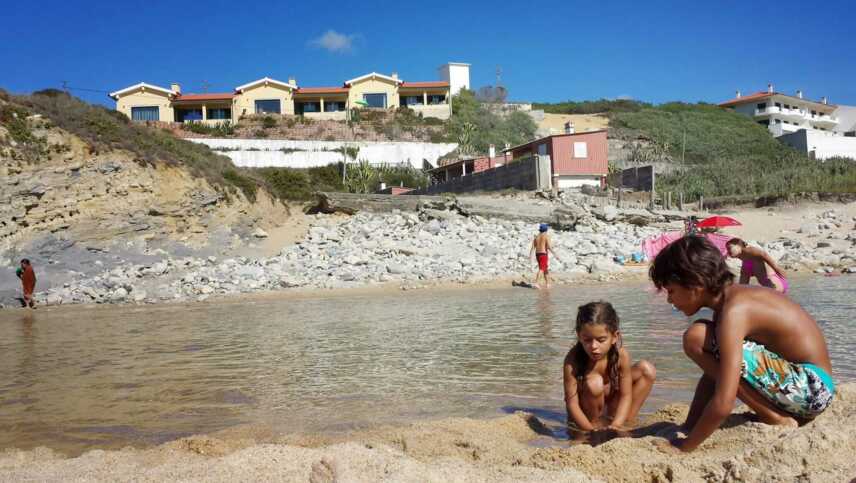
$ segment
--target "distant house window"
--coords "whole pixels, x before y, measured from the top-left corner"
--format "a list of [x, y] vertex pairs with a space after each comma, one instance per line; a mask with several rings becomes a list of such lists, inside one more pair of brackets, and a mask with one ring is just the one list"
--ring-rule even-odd
[[346, 103], [343, 101], [335, 101], [333, 102], [325, 102], [325, 112], [337, 112], [346, 110]]
[[537, 149], [538, 153], [538, 155], [542, 156], [546, 156], [547, 154], [547, 147], [546, 143], [543, 143], [538, 145]]
[[402, 96], [403, 100], [403, 105], [409, 106], [422, 104], [422, 97], [420, 96]]
[[812, 116], [816, 116], [817, 114], [817, 112], [813, 110], [812, 109], [811, 114]]
[[274, 99], [270, 100], [255, 100], [255, 114], [261, 114], [273, 113], [280, 114], [281, 112], [281, 107], [279, 99]]
[[302, 112], [305, 113], [311, 113], [320, 112], [320, 102], [305, 102], [303, 103], [302, 104]]
[[766, 109], [767, 104], [765, 103], [758, 103], [756, 106], [757, 109], [762, 110]]
[[208, 119], [217, 120], [226, 120], [231, 119], [231, 108], [208, 108], [207, 113]]
[[132, 107], [131, 112], [132, 116], [131, 117], [133, 121], [159, 121], [159, 107], [155, 106], [148, 106], [146, 107]]
[[780, 108], [782, 107], [781, 103], [777, 102], [775, 103], [775, 107]]
[[574, 142], [574, 158], [587, 158], [587, 142]]
[[446, 102], [446, 96], [444, 95], [429, 95], [428, 98], [428, 105], [445, 104]]
[[387, 108], [387, 95], [384, 93], [373, 93], [371, 94], [364, 94], [363, 99], [368, 105], [368, 107], [379, 108]]
[[779, 119], [775, 119], [775, 123], [777, 124], [781, 124], [783, 122]]
[[176, 122], [199, 121], [203, 119], [201, 106], [200, 108], [184, 108], [175, 110], [175, 116]]

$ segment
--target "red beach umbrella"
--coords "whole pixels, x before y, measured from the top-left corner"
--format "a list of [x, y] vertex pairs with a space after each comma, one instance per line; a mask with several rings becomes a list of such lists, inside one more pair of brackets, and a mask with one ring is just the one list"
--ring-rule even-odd
[[716, 215], [705, 219], [698, 223], [696, 226], [700, 228], [714, 228], [732, 226], [742, 226], [742, 223], [733, 218], [726, 216], [720, 216]]

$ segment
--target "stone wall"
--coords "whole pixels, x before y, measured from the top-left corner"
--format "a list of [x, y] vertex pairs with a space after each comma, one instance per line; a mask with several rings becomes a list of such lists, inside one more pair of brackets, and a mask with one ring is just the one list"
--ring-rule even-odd
[[507, 189], [532, 190], [550, 189], [552, 185], [551, 174], [550, 157], [535, 157], [513, 161], [496, 168], [467, 175], [411, 192], [410, 194], [462, 193], [480, 191], [495, 191]]

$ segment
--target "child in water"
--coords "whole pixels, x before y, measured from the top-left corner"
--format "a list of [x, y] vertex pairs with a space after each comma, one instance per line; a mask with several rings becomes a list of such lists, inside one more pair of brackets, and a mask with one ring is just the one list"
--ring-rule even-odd
[[565, 402], [568, 415], [568, 424], [582, 431], [591, 431], [601, 429], [622, 429], [627, 422], [634, 420], [652, 388], [656, 374], [654, 366], [643, 359], [632, 365], [629, 352], [623, 347], [618, 317], [610, 302], [592, 302], [579, 307], [576, 322], [577, 342], [566, 355], [563, 367]]

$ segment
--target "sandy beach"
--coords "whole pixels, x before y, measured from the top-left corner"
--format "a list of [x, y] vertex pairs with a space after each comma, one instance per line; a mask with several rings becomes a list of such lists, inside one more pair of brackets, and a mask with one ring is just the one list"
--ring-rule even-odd
[[158, 480], [209, 481], [264, 480], [327, 482], [340, 481], [483, 481], [487, 482], [522, 481], [818, 481], [851, 481], [856, 475], [856, 438], [856, 383], [842, 385], [833, 405], [816, 420], [800, 428], [779, 428], [751, 422], [740, 406], [719, 430], [694, 453], [678, 455], [665, 454], [656, 448], [656, 442], [674, 434], [688, 407], [680, 403], [665, 407], [646, 420], [629, 437], [614, 439], [594, 447], [556, 439], [545, 422], [530, 414], [518, 413], [491, 420], [449, 419], [333, 436], [265, 434], [265, 428], [239, 427], [208, 436], [190, 437], [145, 450], [91, 451], [70, 460], [43, 448], [30, 451], [8, 451], [0, 457], [0, 479], [7, 481], [153, 481]]

